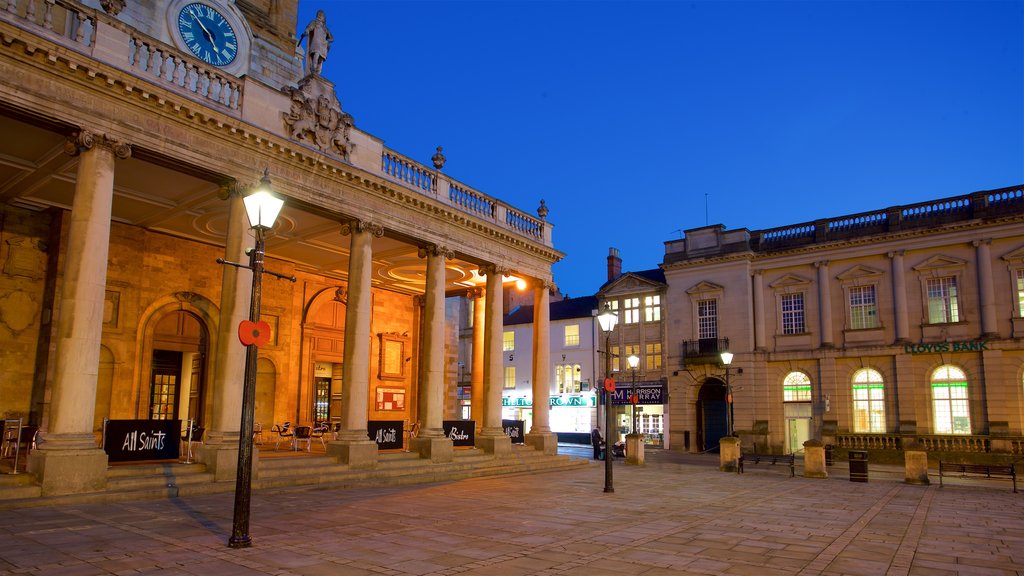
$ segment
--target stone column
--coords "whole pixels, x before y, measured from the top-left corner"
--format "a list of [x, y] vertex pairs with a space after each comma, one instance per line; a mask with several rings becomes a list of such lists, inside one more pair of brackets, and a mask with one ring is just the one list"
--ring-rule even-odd
[[902, 343], [909, 341], [909, 327], [907, 303], [907, 292], [904, 263], [904, 250], [888, 252], [888, 256], [891, 260], [891, 266], [894, 300], [894, 308], [896, 335], [896, 343]]
[[[236, 478], [239, 445], [238, 438], [242, 406], [246, 349], [238, 340], [237, 332], [240, 322], [248, 319], [251, 291], [251, 270], [223, 264], [219, 320], [215, 354], [216, 361], [213, 367], [212, 414], [206, 442], [199, 447], [198, 460], [206, 465], [207, 471], [213, 473], [216, 481], [230, 481]], [[224, 260], [242, 263], [248, 263], [246, 251], [253, 243], [248, 232], [250, 228], [243, 201], [243, 186], [233, 185], [222, 189], [221, 197], [229, 201], [229, 212]], [[258, 450], [254, 450], [253, 478], [257, 478], [258, 464]]]
[[531, 429], [525, 438], [527, 444], [546, 454], [557, 454], [557, 435], [550, 430], [550, 376], [551, 372], [550, 359], [550, 291], [553, 285], [544, 281], [535, 281], [534, 293], [533, 357], [532, 374], [533, 420]]
[[418, 436], [411, 441], [411, 448], [423, 457], [435, 462], [450, 462], [453, 458], [453, 442], [444, 435], [443, 426], [445, 324], [445, 258], [452, 258], [452, 252], [446, 248], [432, 245], [419, 250], [419, 255], [427, 259], [426, 276], [426, 287], [423, 328], [423, 347], [421, 351], [418, 414], [421, 428]]
[[375, 442], [368, 438], [367, 415], [369, 403], [369, 387], [372, 302], [372, 239], [383, 235], [383, 228], [379, 225], [359, 220], [354, 220], [342, 226], [341, 234], [351, 235], [349, 267], [347, 311], [344, 332], [342, 416], [341, 430], [336, 441], [332, 441], [328, 447], [328, 453], [342, 463], [358, 468], [376, 467], [378, 450]]
[[115, 158], [127, 159], [132, 151], [129, 146], [108, 136], [81, 131], [65, 143], [68, 154], [80, 155], [67, 244], [67, 250], [58, 311], [54, 358], [54, 375], [47, 427], [41, 437], [39, 448], [29, 454], [27, 467], [40, 481], [43, 496], [102, 490], [106, 485], [107, 455], [96, 444], [93, 428], [103, 321], [115, 168]]
[[828, 477], [825, 458], [824, 444], [818, 440], [809, 440], [804, 442], [804, 477], [809, 478], [816, 478], [823, 479]]
[[978, 274], [979, 296], [981, 312], [982, 338], [991, 338], [998, 337], [995, 291], [993, 283], [991, 251], [990, 249], [991, 239], [976, 240], [972, 243], [976, 248], [976, 256], [978, 268]]
[[726, 472], [738, 472], [738, 460], [741, 453], [740, 438], [735, 436], [724, 436], [719, 439], [720, 463], [720, 470]]
[[469, 291], [469, 297], [473, 298], [473, 323], [471, 365], [471, 415], [477, 434], [482, 430], [484, 418], [484, 385], [485, 347], [486, 303], [485, 290], [477, 287]]
[[480, 272], [486, 275], [486, 311], [484, 345], [485, 351], [483, 397], [483, 424], [482, 429], [476, 440], [477, 447], [499, 456], [511, 454], [511, 441], [505, 434], [501, 424], [501, 408], [503, 381], [502, 344], [503, 329], [502, 310], [502, 278], [506, 270], [492, 265], [481, 266]]
[[818, 299], [819, 303], [819, 328], [821, 333], [820, 337], [821, 347], [834, 348], [832, 312], [830, 298], [830, 280], [828, 267], [829, 261], [820, 261], [813, 264], [817, 269]]
[[766, 349], [765, 315], [764, 296], [763, 274], [761, 270], [756, 270], [753, 274], [753, 305], [755, 350], [762, 351]]

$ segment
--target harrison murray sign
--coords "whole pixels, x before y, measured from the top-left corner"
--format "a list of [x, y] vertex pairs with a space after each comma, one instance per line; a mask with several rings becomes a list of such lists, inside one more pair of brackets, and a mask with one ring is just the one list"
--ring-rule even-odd
[[952, 352], [976, 352], [990, 350], [987, 346], [987, 341], [963, 341], [961, 342], [945, 342], [914, 344], [908, 344], [904, 345], [904, 352], [908, 354], [922, 354]]

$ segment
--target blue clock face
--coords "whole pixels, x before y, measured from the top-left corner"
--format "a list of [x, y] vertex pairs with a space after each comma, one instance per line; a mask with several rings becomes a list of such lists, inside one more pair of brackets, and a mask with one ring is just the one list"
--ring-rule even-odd
[[232, 27], [222, 14], [208, 5], [198, 2], [186, 4], [180, 11], [178, 17], [178, 30], [187, 47], [195, 56], [208, 63], [217, 66], [225, 66], [234, 61], [238, 51], [238, 40]]

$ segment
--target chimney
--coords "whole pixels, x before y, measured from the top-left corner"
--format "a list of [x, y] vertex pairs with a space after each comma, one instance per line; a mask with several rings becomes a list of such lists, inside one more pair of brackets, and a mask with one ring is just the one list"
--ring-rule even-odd
[[607, 272], [608, 276], [607, 280], [610, 281], [618, 277], [621, 273], [621, 267], [622, 261], [619, 255], [619, 250], [613, 247], [609, 249], [609, 254], [607, 258]]

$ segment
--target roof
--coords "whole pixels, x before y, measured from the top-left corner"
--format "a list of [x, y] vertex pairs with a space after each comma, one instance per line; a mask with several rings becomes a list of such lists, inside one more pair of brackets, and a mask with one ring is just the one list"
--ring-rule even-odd
[[[581, 297], [566, 299], [550, 303], [549, 310], [549, 317], [551, 321], [555, 321], [576, 318], [588, 318], [593, 316], [593, 312], [598, 306], [598, 300], [596, 296]], [[516, 307], [503, 318], [503, 325], [533, 324], [534, 305]]]
[[653, 283], [665, 285], [667, 284], [665, 277], [664, 270], [659, 268], [649, 270], [625, 272], [603, 284], [598, 291], [598, 294], [602, 292], [608, 287], [620, 281], [624, 278], [630, 276], [634, 276]]

